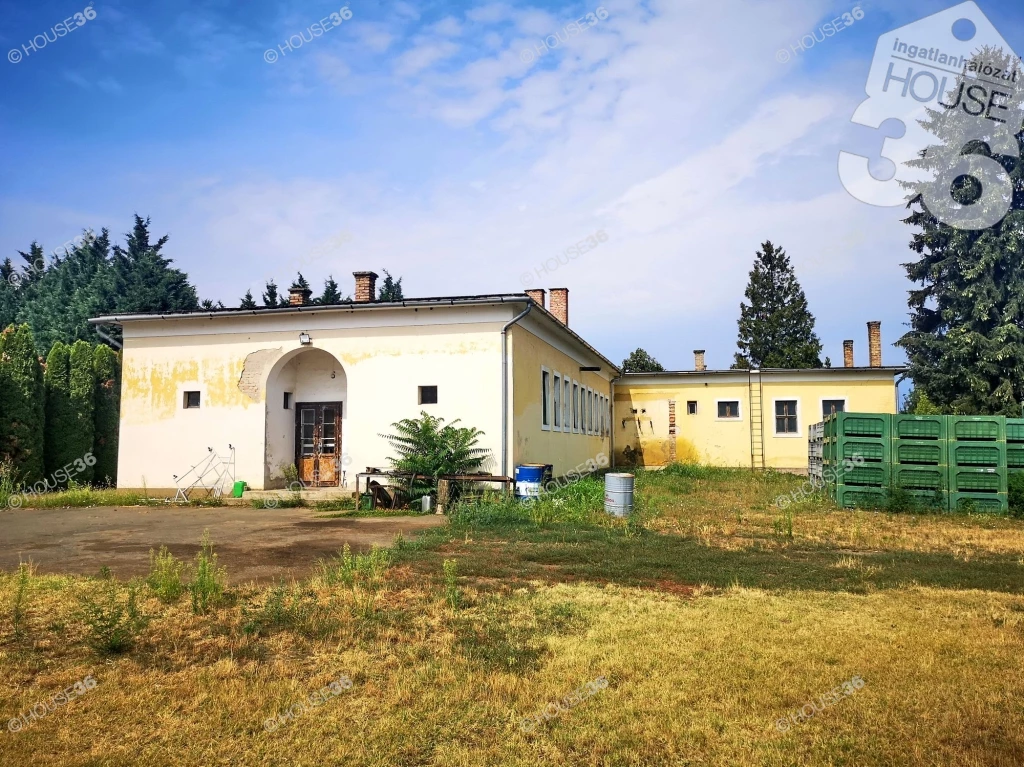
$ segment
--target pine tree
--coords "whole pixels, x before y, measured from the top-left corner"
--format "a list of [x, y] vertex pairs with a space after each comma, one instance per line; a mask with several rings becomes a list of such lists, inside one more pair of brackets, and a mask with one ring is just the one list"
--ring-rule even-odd
[[20, 480], [33, 483], [42, 478], [44, 469], [44, 403], [42, 373], [30, 328], [26, 325], [7, 327], [0, 336], [0, 458], [11, 461]]
[[814, 316], [809, 312], [806, 298], [784, 249], [776, 247], [767, 240], [758, 251], [745, 294], [748, 304], [741, 301], [738, 346], [740, 350], [735, 356], [733, 369], [760, 368], [821, 368], [821, 343], [814, 331]]
[[55, 342], [72, 343], [76, 340], [92, 340], [95, 336], [94, 330], [88, 323], [88, 318], [109, 313], [115, 306], [116, 277], [110, 259], [109, 233], [105, 230], [97, 237], [87, 230], [80, 244], [60, 257], [55, 257], [43, 272], [22, 286], [20, 293], [19, 321], [27, 323], [32, 327], [38, 350], [48, 350]]
[[53, 347], [47, 357], [44, 376], [45, 392], [45, 413], [44, 446], [45, 472], [48, 479], [52, 478], [55, 471], [74, 461], [81, 454], [75, 454], [76, 444], [67, 438], [74, 430], [75, 422], [74, 411], [71, 400], [70, 375], [70, 347], [58, 341]]
[[240, 300], [239, 309], [253, 310], [257, 308], [257, 305], [252, 295], [251, 290], [247, 290], [245, 296]]
[[154, 243], [150, 241], [150, 220], [142, 218], [135, 214], [133, 231], [127, 235], [127, 249], [115, 244], [113, 251], [113, 262], [117, 289], [114, 311], [127, 313], [144, 312], [180, 312], [196, 310], [199, 306], [197, 295], [186, 274], [171, 267], [172, 260], [162, 256], [162, 250], [169, 238], [166, 234]]
[[387, 269], [382, 269], [385, 278], [379, 290], [377, 302], [396, 302], [404, 300], [402, 288], [402, 278], [400, 277], [395, 281]]
[[96, 346], [93, 353], [93, 361], [96, 384], [95, 395], [94, 439], [93, 454], [96, 459], [94, 470], [94, 479], [98, 482], [116, 485], [119, 424], [120, 386], [120, 361], [118, 355], [110, 348], [102, 344]]
[[[73, 429], [65, 437], [76, 460], [83, 458], [93, 450], [95, 431], [95, 405], [96, 389], [93, 346], [87, 342], [79, 340], [72, 345], [70, 352], [70, 372], [69, 377], [70, 401], [73, 413]], [[78, 465], [75, 477], [76, 482], [91, 483], [93, 475], [93, 466], [86, 464], [84, 470]]]
[[30, 244], [29, 252], [17, 251], [25, 262], [22, 266], [22, 271], [17, 272], [16, 285], [27, 285], [39, 278], [43, 273], [47, 265], [43, 248], [38, 242], [34, 241]]
[[314, 302], [321, 305], [334, 305], [344, 303], [351, 299], [343, 299], [340, 293], [338, 285], [333, 276], [329, 276], [324, 285], [323, 293]]
[[660, 372], [664, 371], [664, 367], [646, 351], [641, 348], [637, 348], [625, 359], [620, 367], [623, 372], [631, 373], [652, 372]]
[[276, 308], [281, 305], [278, 294], [278, 289], [274, 280], [272, 279], [266, 283], [265, 291], [262, 295], [262, 300], [266, 308]]
[[[920, 159], [907, 164], [940, 174], [935, 184], [905, 184], [914, 196], [907, 205], [913, 212], [904, 222], [919, 229], [912, 235], [910, 247], [919, 258], [904, 265], [909, 279], [920, 286], [909, 291], [910, 329], [897, 343], [907, 351], [909, 372], [922, 401], [947, 413], [1020, 415], [1024, 396], [1024, 299], [1024, 178], [1024, 140], [1020, 85], [1003, 87], [1012, 96], [990, 112], [1005, 123], [968, 114], [965, 91], [975, 82], [961, 74], [942, 102], [963, 108], [928, 110], [929, 116], [922, 124], [939, 142], [923, 152]], [[985, 49], [976, 58], [1011, 70], [1020, 65], [1006, 51]], [[994, 181], [985, 188], [960, 165], [967, 157], [981, 167], [991, 168]], [[958, 209], [943, 198], [948, 196], [965, 207]]]

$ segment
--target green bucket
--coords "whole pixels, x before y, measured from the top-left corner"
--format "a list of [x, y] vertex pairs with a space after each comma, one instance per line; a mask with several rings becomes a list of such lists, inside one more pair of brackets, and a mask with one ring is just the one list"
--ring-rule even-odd
[[231, 493], [231, 497], [236, 498], [241, 498], [244, 492], [247, 488], [246, 481], [237, 481], [233, 483], [233, 488]]

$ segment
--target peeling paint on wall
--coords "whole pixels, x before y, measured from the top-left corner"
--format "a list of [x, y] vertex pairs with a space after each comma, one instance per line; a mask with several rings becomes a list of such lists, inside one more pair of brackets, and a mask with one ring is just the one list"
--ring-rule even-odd
[[262, 398], [262, 384], [265, 370], [276, 362], [283, 354], [282, 347], [274, 349], [265, 349], [250, 353], [246, 356], [242, 371], [237, 384], [238, 390], [249, 397], [254, 402], [260, 402]]

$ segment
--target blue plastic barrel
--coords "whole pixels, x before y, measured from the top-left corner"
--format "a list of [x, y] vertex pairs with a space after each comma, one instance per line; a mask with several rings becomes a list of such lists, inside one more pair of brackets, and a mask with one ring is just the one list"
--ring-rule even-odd
[[532, 498], [537, 497], [541, 494], [545, 478], [549, 470], [547, 465], [539, 464], [527, 464], [515, 466], [515, 495], [519, 498]]

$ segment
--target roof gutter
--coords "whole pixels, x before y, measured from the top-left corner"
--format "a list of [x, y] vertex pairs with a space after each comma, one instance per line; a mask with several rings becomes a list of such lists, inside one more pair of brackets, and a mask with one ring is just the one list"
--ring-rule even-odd
[[502, 476], [511, 476], [508, 466], [508, 413], [509, 409], [508, 396], [508, 368], [507, 333], [508, 329], [528, 316], [535, 302], [531, 298], [527, 303], [524, 310], [503, 326], [501, 331], [502, 347], [502, 371], [501, 375], [502, 403], [501, 463]]

